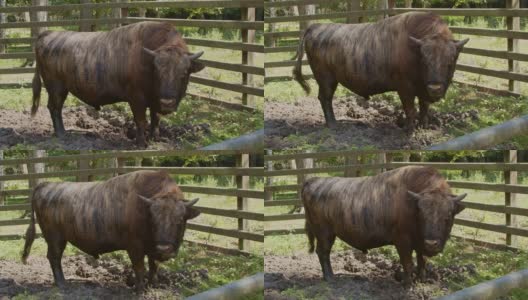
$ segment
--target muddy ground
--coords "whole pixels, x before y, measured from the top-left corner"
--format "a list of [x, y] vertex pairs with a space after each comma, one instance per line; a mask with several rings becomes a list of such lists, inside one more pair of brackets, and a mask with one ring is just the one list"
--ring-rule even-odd
[[[62, 111], [65, 128], [67, 132], [65, 137], [59, 138], [53, 137], [53, 127], [50, 115], [47, 109], [40, 109], [35, 117], [31, 118], [29, 110], [20, 111], [5, 109], [0, 109], [0, 148], [8, 148], [20, 144], [30, 145], [37, 149], [48, 149], [83, 150], [90, 149], [97, 150], [120, 149], [136, 149], [135, 138], [135, 125], [131, 116], [125, 116], [125, 113], [116, 111], [109, 107], [103, 107], [99, 112], [88, 106], [83, 105], [75, 107], [65, 107]], [[180, 148], [186, 143], [194, 143], [210, 133], [208, 124], [174, 126], [165, 124], [162, 117], [160, 128], [160, 140], [149, 143], [149, 149], [175, 149]]]
[[380, 254], [370, 254], [365, 255], [358, 251], [345, 251], [332, 253], [331, 260], [335, 275], [334, 281], [327, 284], [322, 279], [322, 271], [316, 254], [302, 254], [291, 256], [265, 256], [265, 299], [296, 299], [300, 298], [307, 299], [313, 298], [320, 299], [377, 299], [381, 300], [398, 299], [415, 300], [420, 299], [431, 299], [448, 293], [446, 280], [458, 280], [475, 272], [475, 266], [471, 265], [462, 266], [438, 267], [429, 263], [427, 269], [427, 276], [425, 282], [416, 283], [410, 288], [406, 289], [396, 278], [400, 273], [401, 266], [398, 261], [393, 261]]
[[51, 270], [47, 258], [35, 256], [28, 259], [28, 266], [17, 261], [7, 260], [0, 260], [0, 299], [9, 299], [17, 295], [34, 296], [39, 299], [161, 299], [179, 299], [183, 298], [181, 291], [184, 288], [196, 287], [202, 281], [208, 278], [207, 270], [203, 270], [170, 272], [161, 268], [159, 273], [159, 285], [148, 289], [143, 295], [136, 294], [133, 289], [133, 272], [130, 267], [125, 265], [117, 260], [107, 257], [96, 260], [88, 256], [77, 255], [75, 256], [65, 256], [62, 261], [63, 270], [67, 283], [65, 290], [54, 287]]
[[450, 113], [441, 113], [434, 111], [434, 104], [430, 109], [430, 126], [426, 129], [418, 129], [412, 134], [408, 134], [403, 128], [405, 118], [401, 105], [396, 106], [381, 97], [376, 97], [367, 101], [363, 97], [350, 97], [334, 98], [333, 105], [338, 123], [337, 128], [333, 129], [326, 128], [322, 109], [319, 100], [314, 97], [303, 97], [292, 103], [269, 101], [265, 102], [265, 120], [266, 142], [267, 146], [272, 149], [278, 149], [293, 148], [305, 145], [319, 145], [320, 150], [359, 148], [365, 147], [383, 149], [420, 149], [454, 138], [447, 132], [451, 128], [464, 129], [471, 120], [478, 120], [479, 116], [477, 110], [463, 111], [454, 111]]

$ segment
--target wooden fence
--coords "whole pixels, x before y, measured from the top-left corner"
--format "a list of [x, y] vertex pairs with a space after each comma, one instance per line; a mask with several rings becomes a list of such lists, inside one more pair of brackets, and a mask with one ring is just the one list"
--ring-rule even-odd
[[[394, 15], [412, 11], [423, 11], [432, 12], [444, 16], [486, 16], [507, 17], [507, 30], [480, 28], [470, 28], [454, 26], [449, 27], [454, 34], [472, 35], [477, 36], [506, 38], [508, 46], [505, 50], [493, 50], [477, 48], [464, 47], [463, 53], [474, 55], [508, 60], [508, 70], [498, 70], [460, 63], [456, 65], [456, 70], [464, 72], [473, 73], [508, 80], [510, 89], [505, 94], [519, 93], [519, 82], [528, 82], [528, 75], [519, 71], [519, 62], [528, 62], [528, 51], [519, 48], [518, 40], [528, 40], [528, 32], [520, 30], [519, 17], [528, 17], [528, 9], [516, 8], [503, 9], [428, 9], [400, 8], [369, 10], [352, 10], [344, 12], [335, 12], [316, 14], [293, 16], [265, 17], [265, 23], [273, 30], [264, 33], [266, 46], [265, 53], [275, 53], [286, 52], [293, 53], [297, 51], [298, 40], [302, 32], [301, 30], [291, 31], [280, 31], [278, 26], [269, 26], [284, 23], [299, 23], [299, 29], [305, 27], [307, 22], [319, 20], [346, 18], [349, 23], [352, 18], [364, 17]], [[344, 2], [335, 0], [286, 0], [288, 1], [265, 2], [264, 7], [270, 9], [275, 9], [281, 7], [314, 5], [335, 2]], [[276, 68], [293, 67], [297, 60], [287, 60], [285, 61], [268, 61], [264, 64], [266, 69]], [[293, 80], [288, 69], [288, 75], [274, 76], [266, 76], [265, 82]], [[287, 39], [287, 46], [272, 46], [282, 39]], [[305, 74], [306, 78], [313, 78], [313, 74]], [[491, 91], [496, 89], [486, 87], [481, 88]], [[303, 60], [303, 65], [308, 65], [307, 60]]]
[[[200, 206], [200, 202], [196, 207], [204, 214], [237, 219], [237, 229], [220, 228], [189, 221], [187, 228], [190, 230], [239, 239], [238, 250], [248, 250], [248, 241], [263, 242], [264, 238], [263, 233], [253, 232], [248, 229], [248, 220], [257, 221], [263, 221], [263, 214], [248, 209], [249, 201], [262, 201], [263, 191], [249, 188], [249, 177], [262, 177], [263, 173], [262, 167], [250, 167], [250, 154], [238, 151], [136, 151], [93, 153], [81, 150], [81, 154], [60, 156], [45, 156], [45, 150], [35, 150], [32, 158], [14, 159], [0, 159], [0, 212], [7, 211], [19, 211], [30, 210], [29, 197], [33, 187], [42, 179], [71, 177], [75, 176], [77, 181], [91, 181], [94, 175], [115, 176], [119, 174], [140, 170], [164, 170], [171, 174], [184, 175], [214, 175], [235, 176], [236, 187], [231, 188], [207, 187], [196, 185], [180, 185], [182, 192], [210, 195], [237, 197], [237, 209]], [[179, 157], [194, 156], [209, 157], [215, 155], [227, 155], [236, 157], [236, 167], [153, 167], [141, 166], [141, 158], [175, 156]], [[78, 169], [46, 172], [45, 164], [58, 163], [66, 163], [76, 161]], [[13, 174], [7, 175], [3, 172], [6, 166], [27, 165], [29, 172], [25, 174]], [[0, 220], [0, 227], [29, 224], [29, 217], [16, 219]], [[7, 189], [8, 181], [28, 181], [28, 189]], [[0, 240], [13, 239], [19, 239], [23, 237], [19, 234], [0, 234]], [[93, 168], [89, 162], [102, 159], [107, 167]], [[20, 197], [16, 204], [9, 204], [8, 197]]]
[[[289, 206], [302, 206], [299, 194], [301, 187], [307, 176], [332, 173], [332, 176], [340, 176], [349, 177], [364, 176], [369, 172], [373, 175], [385, 170], [410, 165], [430, 166], [442, 170], [491, 171], [499, 171], [503, 173], [505, 183], [491, 183], [448, 180], [449, 185], [453, 188], [459, 188], [480, 191], [490, 191], [504, 193], [504, 205], [463, 201], [467, 209], [504, 214], [504, 224], [491, 224], [475, 220], [459, 217], [454, 220], [456, 225], [480, 229], [497, 233], [505, 234], [505, 244], [499, 244], [486, 241], [468, 238], [475, 242], [502, 248], [514, 248], [519, 246], [516, 237], [528, 237], [528, 228], [523, 228], [519, 226], [516, 216], [528, 217], [528, 208], [521, 208], [515, 194], [528, 194], [528, 186], [517, 184], [517, 172], [528, 171], [528, 163], [517, 163], [517, 150], [504, 151], [504, 162], [490, 163], [409, 162], [410, 154], [421, 152], [381, 151], [374, 150], [370, 151], [336, 151], [316, 153], [272, 154], [265, 155], [266, 175], [265, 198], [264, 207]], [[283, 213], [281, 214], [265, 214], [264, 221], [268, 224], [272, 222], [304, 219], [304, 213]], [[264, 231], [265, 236], [304, 233], [304, 228], [292, 229], [269, 229]], [[279, 176], [289, 176], [290, 182], [295, 176], [297, 182], [293, 184], [276, 183]], [[322, 159], [326, 161], [333, 160], [333, 165], [320, 167], [313, 161]], [[290, 164], [290, 168], [279, 169], [274, 170], [272, 166], [282, 161], [282, 165]], [[288, 191], [293, 197], [286, 199], [280, 195]]]
[[[69, 20], [43, 20], [23, 22], [0, 23], [0, 30], [16, 28], [33, 28], [41, 29], [53, 26], [79, 26], [79, 29], [88, 30], [91, 26], [108, 24], [116, 26], [143, 21], [160, 21], [167, 22], [179, 27], [217, 28], [222, 29], [239, 29], [241, 33], [240, 41], [215, 40], [203, 38], [185, 38], [188, 45], [238, 51], [241, 53], [241, 63], [230, 63], [221, 61], [200, 59], [209, 69], [211, 68], [240, 73], [241, 77], [240, 83], [226, 82], [211, 78], [204, 77], [203, 72], [191, 76], [190, 82], [197, 84], [229, 91], [242, 94], [238, 103], [224, 101], [227, 99], [215, 99], [208, 95], [193, 93], [187, 93], [215, 104], [237, 109], [251, 110], [254, 105], [254, 97], [264, 97], [264, 87], [254, 85], [253, 76], [264, 76], [264, 68], [257, 66], [254, 61], [254, 53], [264, 53], [264, 46], [256, 42], [255, 33], [263, 30], [263, 21], [255, 21], [255, 9], [263, 7], [262, 1], [252, 0], [192, 0], [190, 1], [148, 1], [76, 4], [43, 6], [7, 7], [0, 7], [0, 15], [29, 12], [34, 15], [38, 12], [80, 11], [80, 18]], [[165, 8], [163, 7], [180, 8], [240, 8], [242, 20], [210, 20], [188, 19], [170, 19], [139, 17], [129, 17], [129, 10], [133, 8]], [[0, 46], [11, 44], [34, 44], [35, 36], [12, 38], [0, 37]], [[0, 53], [0, 59], [34, 59], [34, 52]], [[34, 68], [29, 67], [0, 68], [0, 75], [7, 74], [19, 74], [34, 73]], [[92, 18], [92, 11], [98, 9], [112, 9], [117, 12], [113, 14], [113, 18]], [[16, 82], [0, 83], [0, 88], [10, 88], [31, 87], [30, 80], [23, 82]]]

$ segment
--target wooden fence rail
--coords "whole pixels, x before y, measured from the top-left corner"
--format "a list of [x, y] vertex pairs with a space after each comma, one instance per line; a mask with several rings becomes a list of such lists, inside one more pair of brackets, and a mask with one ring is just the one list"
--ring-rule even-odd
[[[86, 153], [75, 155], [51, 156], [11, 159], [0, 159], [0, 166], [4, 169], [23, 165], [40, 166], [40, 168], [33, 167], [34, 172], [29, 172], [25, 174], [0, 174], [0, 199], [14, 198], [4, 202], [0, 207], [1, 212], [31, 210], [30, 197], [34, 184], [30, 184], [28, 189], [7, 189], [9, 181], [21, 181], [35, 182], [42, 179], [72, 177], [82, 180], [91, 181], [94, 175], [100, 175], [113, 176], [139, 170], [162, 170], [171, 174], [184, 175], [215, 175], [234, 176], [235, 181], [242, 180], [249, 183], [249, 177], [263, 177], [263, 167], [249, 167], [249, 154], [242, 151], [175, 151], [126, 151], [120, 152]], [[248, 250], [249, 245], [246, 241], [263, 242], [264, 238], [263, 233], [249, 231], [247, 220], [261, 222], [265, 219], [262, 213], [248, 210], [248, 202], [263, 199], [265, 193], [261, 190], [251, 189], [248, 184], [235, 187], [215, 187], [181, 184], [180, 187], [183, 192], [187, 193], [236, 197], [246, 205], [235, 208], [223, 208], [202, 206], [199, 204], [195, 207], [204, 214], [227, 218], [235, 218], [241, 225], [236, 228], [217, 228], [209, 225], [191, 222], [187, 225], [189, 230], [202, 232], [234, 238], [242, 242], [238, 245], [240, 250]], [[140, 166], [141, 158], [161, 156], [173, 156], [184, 157], [198, 155], [206, 156], [217, 155], [224, 155], [236, 157], [244, 157], [247, 163], [236, 167], [166, 167]], [[82, 162], [77, 164], [78, 169], [58, 171], [45, 171], [44, 165], [67, 162]], [[29, 224], [29, 218], [0, 220], [0, 226], [12, 226]], [[93, 168], [90, 163], [98, 160], [103, 160], [111, 163], [114, 167], [98, 168]], [[0, 240], [21, 238], [21, 234], [6, 233], [0, 236]], [[126, 161], [134, 162], [135, 166], [127, 166]]]
[[[373, 171], [376, 175], [380, 170], [384, 170], [413, 165], [428, 166], [441, 170], [482, 171], [495, 171], [503, 174], [506, 183], [497, 183], [477, 182], [458, 180], [446, 180], [452, 188], [505, 193], [505, 205], [464, 201], [467, 209], [503, 214], [506, 220], [504, 224], [492, 224], [460, 217], [456, 218], [455, 224], [504, 234], [506, 235], [505, 244], [509, 246], [518, 247], [515, 236], [528, 237], [528, 228], [522, 228], [516, 220], [516, 216], [528, 217], [528, 208], [519, 207], [515, 199], [515, 194], [528, 194], [528, 185], [517, 184], [517, 172], [523, 171], [528, 173], [528, 163], [518, 163], [516, 150], [504, 151], [506, 162], [488, 163], [428, 162], [390, 161], [397, 155], [402, 156], [404, 160], [408, 160], [409, 154], [403, 155], [403, 151], [392, 151], [386, 152], [374, 150], [365, 152], [359, 151], [337, 151], [327, 152], [265, 155], [265, 162], [268, 166], [264, 172], [266, 178], [283, 178], [280, 176], [289, 176], [281, 180], [275, 179], [268, 184], [264, 188], [267, 199], [264, 203], [265, 207], [289, 206], [302, 207], [299, 190], [302, 186], [304, 180], [295, 184], [290, 183], [295, 177], [299, 178], [322, 173], [336, 176], [355, 177], [358, 172]], [[274, 170], [272, 166], [277, 163], [300, 159], [312, 161], [313, 167], [303, 168]], [[264, 222], [273, 222], [305, 219], [303, 213], [277, 213], [264, 215]], [[304, 233], [304, 228], [296, 228], [292, 229], [272, 229], [263, 231], [265, 235], [299, 234]], [[369, 163], [363, 158], [361, 163], [343, 164], [343, 160], [349, 163], [355, 160], [345, 159], [352, 157], [366, 156], [381, 157]], [[314, 159], [327, 161], [331, 160], [336, 165], [324, 166], [318, 166], [313, 163]], [[272, 184], [279, 181], [283, 184]], [[286, 199], [282, 195], [287, 192]]]
[[[264, 67], [255, 65], [254, 53], [264, 53], [263, 45], [255, 42], [255, 31], [263, 31], [264, 22], [255, 20], [254, 14], [241, 20], [168, 19], [161, 18], [131, 17], [127, 15], [130, 8], [159, 8], [163, 7], [176, 8], [213, 8], [217, 7], [230, 8], [238, 8], [243, 12], [248, 10], [252, 11], [263, 6], [262, 1], [250, 0], [204, 0], [202, 1], [145, 1], [78, 4], [16, 7], [0, 7], [0, 13], [49, 12], [59, 12], [77, 10], [84, 12], [99, 9], [121, 9], [122, 13], [117, 18], [113, 17], [93, 19], [85, 18], [66, 20], [54, 20], [19, 22], [0, 23], [0, 30], [20, 28], [38, 28], [65, 26], [79, 26], [79, 28], [88, 28], [95, 25], [114, 25], [127, 24], [144, 21], [154, 21], [167, 22], [175, 26], [182, 27], [216, 28], [223, 29], [235, 29], [241, 32], [240, 42], [194, 38], [186, 38], [187, 45], [240, 51], [242, 58], [241, 63], [229, 63], [203, 59], [201, 60], [207, 67], [226, 71], [239, 73], [241, 77], [240, 83], [225, 82], [205, 77], [201, 74], [197, 76], [191, 76], [190, 81], [195, 84], [241, 94], [237, 102], [230, 99], [217, 99], [202, 93], [189, 93], [190, 95], [227, 108], [247, 111], [255, 106], [254, 96], [264, 97], [264, 90], [262, 86], [256, 86], [252, 76], [265, 76]], [[9, 38], [0, 38], [0, 45], [15, 44], [33, 45], [36, 37]], [[0, 75], [13, 74], [27, 74], [34, 73], [34, 68], [28, 67], [13, 67], [0, 69]], [[0, 55], [0, 59], [34, 59], [34, 54], [29, 52], [7, 52]], [[5, 89], [30, 87], [29, 76], [26, 82], [0, 82], [0, 87]], [[84, 16], [92, 14], [80, 14]]]
[[[316, 14], [293, 16], [267, 17], [264, 22], [269, 24], [298, 22], [301, 29], [301, 22], [334, 19], [347, 19], [347, 21], [361, 17], [393, 15], [414, 11], [431, 12], [444, 16], [487, 16], [506, 17], [510, 20], [528, 16], [528, 9], [513, 8], [497, 9], [429, 9], [407, 8], [395, 8], [380, 10], [355, 10], [343, 12], [328, 12]], [[528, 75], [519, 71], [518, 61], [528, 61], [528, 53], [520, 53], [519, 47], [510, 47], [504, 50], [493, 50], [467, 47], [463, 49], [462, 53], [492, 58], [506, 59], [510, 67], [506, 70], [499, 70], [460, 63], [456, 64], [459, 71], [508, 80], [510, 92], [519, 93], [519, 82], [528, 82]], [[453, 33], [458, 34], [506, 38], [509, 44], [515, 44], [517, 40], [528, 39], [528, 32], [522, 31], [516, 26], [509, 26], [507, 30], [480, 28], [471, 28], [452, 26], [450, 28]], [[267, 45], [276, 45], [278, 39], [288, 38], [288, 46], [282, 46], [264, 47], [264, 53], [271, 53], [296, 52], [302, 30], [290, 31], [278, 31], [278, 26], [273, 26], [275, 31], [263, 33]], [[292, 1], [265, 2], [264, 7], [269, 8], [296, 5], [323, 4], [329, 1], [317, 0], [296, 0]], [[292, 60], [286, 61], [273, 61], [265, 63], [265, 69], [292, 67], [296, 62]], [[267, 76], [264, 83], [293, 80], [289, 70], [286, 75]], [[307, 80], [314, 77], [310, 74], [306, 74]], [[487, 87], [481, 87], [490, 90], [494, 90]], [[302, 64], [308, 64], [304, 60]]]

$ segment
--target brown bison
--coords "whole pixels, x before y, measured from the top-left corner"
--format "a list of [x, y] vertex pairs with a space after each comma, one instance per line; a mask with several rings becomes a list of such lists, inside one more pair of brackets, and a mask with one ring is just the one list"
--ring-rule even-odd
[[299, 82], [306, 92], [310, 93], [310, 87], [304, 79], [301, 71], [303, 54], [305, 49], [314, 76], [319, 86], [318, 97], [322, 106], [327, 126], [335, 127], [336, 121], [332, 106], [332, 99], [338, 83], [366, 99], [373, 95], [389, 91], [398, 91], [407, 119], [406, 126], [408, 130], [414, 129], [415, 116], [416, 112], [414, 102], [415, 96], [419, 98], [420, 112], [420, 122], [424, 127], [428, 125], [428, 109], [429, 105], [443, 98], [451, 82], [459, 54], [468, 39], [455, 41], [446, 23], [438, 16], [432, 13], [412, 12], [391, 17], [376, 23], [368, 24], [314, 24], [307, 28], [298, 47], [296, 64], [293, 70], [294, 79]]
[[26, 263], [35, 235], [35, 213], [48, 247], [47, 257], [50, 263], [56, 285], [60, 287], [65, 284], [61, 263], [62, 254], [68, 242], [96, 258], [101, 254], [119, 250], [126, 250], [130, 258], [135, 274], [135, 286], [137, 291], [144, 290], [144, 257], [148, 256], [149, 272], [149, 283], [156, 284], [157, 278], [157, 261], [165, 261], [176, 256], [183, 240], [187, 220], [194, 218], [200, 213], [192, 207], [198, 200], [186, 201], [180, 189], [166, 172], [140, 171], [115, 177], [103, 182], [57, 183], [42, 182], [34, 190], [32, 198], [32, 208], [31, 223], [27, 229], [22, 261]]
[[334, 276], [330, 262], [330, 252], [336, 237], [362, 251], [387, 245], [395, 245], [404, 269], [403, 279], [405, 284], [410, 284], [413, 267], [412, 252], [416, 251], [419, 277], [423, 279], [425, 275], [425, 256], [434, 256], [442, 251], [450, 233], [455, 215], [465, 209], [461, 201], [467, 195], [454, 196], [444, 179], [434, 168], [413, 166], [399, 168], [373, 177], [353, 178], [311, 178], [304, 185], [302, 191], [302, 199], [306, 214], [306, 231], [310, 245], [310, 253], [314, 252], [314, 239], [317, 240], [316, 250], [323, 272], [324, 279], [329, 280]]
[[39, 106], [41, 87], [41, 76], [49, 96], [48, 105], [56, 136], [62, 136], [65, 132], [62, 117], [62, 107], [69, 92], [84, 102], [98, 109], [103, 105], [121, 102], [129, 102], [137, 128], [136, 140], [139, 146], [146, 147], [145, 131], [147, 126], [146, 109], [150, 109], [150, 134], [152, 138], [159, 138], [159, 114], [166, 114], [176, 111], [181, 99], [185, 96], [190, 74], [202, 70], [205, 66], [196, 60], [204, 53], [190, 54], [185, 42], [179, 33], [169, 23], [149, 22], [141, 22], [105, 32], [72, 32], [66, 31], [58, 32], [46, 31], [40, 34], [36, 42], [36, 70], [33, 80], [33, 97], [32, 116], [36, 113]]

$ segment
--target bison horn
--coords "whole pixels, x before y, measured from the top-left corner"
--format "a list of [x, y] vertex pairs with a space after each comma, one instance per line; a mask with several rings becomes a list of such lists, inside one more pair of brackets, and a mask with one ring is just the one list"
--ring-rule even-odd
[[142, 48], [145, 53], [150, 55], [152, 56], [156, 56], [156, 53], [153, 51], [144, 47]]
[[417, 199], [415, 200], [420, 200], [421, 198], [421, 197], [418, 193], [414, 193], [414, 192], [408, 190], [407, 192], [411, 197]]
[[410, 36], [409, 37], [410, 41], [417, 46], [421, 46], [423, 45], [423, 41], [414, 37]]
[[145, 201], [145, 203], [150, 205], [151, 204], [154, 202], [152, 200], [148, 198], [138, 194], [138, 197], [144, 201]]
[[469, 38], [466, 38], [466, 39], [458, 41], [454, 40], [455, 46], [456, 44], [457, 49], [461, 49], [469, 40]]
[[204, 53], [204, 51], [201, 51], [193, 54], [189, 54], [189, 58], [192, 60], [195, 60], [202, 56]]
[[195, 199], [188, 201], [190, 202], [185, 202], [185, 206], [188, 207], [190, 207], [197, 203], [199, 200], [199, 198], [195, 198]]
[[457, 196], [456, 195], [453, 199], [454, 202], [459, 202], [463, 200], [467, 195], [467, 193], [464, 193], [464, 194]]

